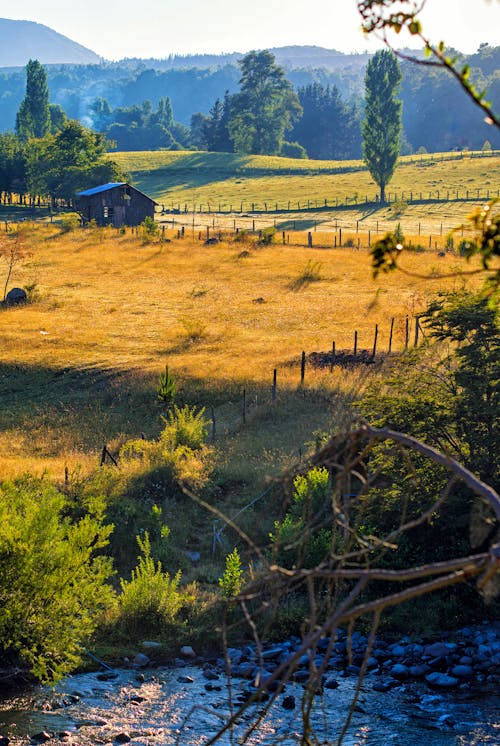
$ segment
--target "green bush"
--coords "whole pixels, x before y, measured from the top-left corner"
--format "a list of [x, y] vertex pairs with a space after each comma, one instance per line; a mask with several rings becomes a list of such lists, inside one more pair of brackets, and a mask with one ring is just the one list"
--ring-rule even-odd
[[71, 518], [71, 506], [67, 498], [45, 480], [27, 477], [0, 485], [0, 645], [6, 652], [17, 654], [37, 678], [45, 682], [53, 682], [70, 672], [80, 662], [82, 648], [96, 627], [99, 612], [112, 606], [114, 596], [107, 582], [112, 573], [111, 560], [103, 556], [96, 556], [107, 544], [112, 527], [103, 525], [102, 519], [103, 505], [98, 499], [80, 518]]
[[303, 475], [298, 475], [293, 483], [295, 489], [290, 508], [282, 521], [275, 521], [275, 532], [270, 537], [276, 553], [276, 560], [287, 567], [299, 566], [312, 567], [324, 560], [330, 553], [333, 534], [331, 529], [323, 526], [326, 516], [330, 516], [331, 525], [331, 488], [328, 470], [323, 467], [315, 467]]
[[60, 221], [61, 233], [68, 233], [73, 231], [80, 227], [81, 223], [81, 220], [79, 216], [75, 214], [69, 214], [63, 216]]
[[276, 233], [276, 229], [273, 227], [267, 227], [260, 232], [259, 243], [261, 245], [271, 245], [274, 241]]
[[181, 574], [179, 570], [172, 578], [167, 572], [163, 572], [160, 561], [156, 564], [151, 555], [151, 549], [148, 531], [142, 538], [138, 535], [137, 540], [141, 553], [138, 558], [138, 563], [132, 574], [130, 581], [120, 580], [122, 594], [119, 597], [119, 623], [128, 634], [134, 635], [138, 633], [158, 633], [162, 631], [166, 624], [173, 623], [184, 602], [183, 595], [179, 588]]
[[281, 156], [286, 157], [298, 159], [304, 159], [308, 158], [306, 149], [301, 145], [297, 142], [290, 142], [284, 141], [282, 144], [280, 154]]
[[168, 365], [166, 365], [164, 373], [160, 375], [157, 388], [157, 397], [159, 402], [163, 405], [168, 407], [174, 401], [176, 390], [176, 386], [174, 378], [169, 372]]
[[166, 446], [172, 451], [180, 447], [186, 447], [192, 450], [197, 450], [201, 448], [206, 440], [208, 432], [208, 423], [204, 416], [205, 409], [203, 408], [197, 411], [195, 406], [184, 405], [182, 408], [174, 405], [173, 409], [168, 412], [167, 416], [163, 418], [165, 425], [160, 437], [160, 443]]
[[243, 570], [241, 566], [241, 560], [237, 548], [234, 548], [233, 552], [232, 552], [226, 556], [224, 575], [218, 581], [223, 594], [226, 599], [231, 599], [238, 595], [241, 589], [243, 582]]

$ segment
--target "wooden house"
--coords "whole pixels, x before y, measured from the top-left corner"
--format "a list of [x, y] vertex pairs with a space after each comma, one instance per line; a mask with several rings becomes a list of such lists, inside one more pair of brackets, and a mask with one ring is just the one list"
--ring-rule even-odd
[[109, 183], [76, 193], [75, 207], [85, 223], [94, 219], [99, 226], [110, 225], [118, 227], [123, 225], [136, 226], [143, 222], [146, 217], [154, 218], [155, 207], [158, 203], [134, 187], [124, 182]]

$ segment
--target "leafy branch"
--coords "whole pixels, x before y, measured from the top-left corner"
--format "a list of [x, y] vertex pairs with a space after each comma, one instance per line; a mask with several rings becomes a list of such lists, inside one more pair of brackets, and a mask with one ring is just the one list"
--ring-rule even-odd
[[[379, 32], [385, 44], [400, 58], [417, 64], [434, 66], [446, 69], [452, 74], [472, 101], [482, 109], [487, 123], [500, 128], [500, 119], [491, 108], [491, 104], [486, 98], [487, 94], [485, 90], [478, 91], [470, 79], [470, 69], [469, 65], [460, 66], [458, 55], [451, 56], [447, 54], [445, 44], [442, 40], [436, 45], [427, 38], [423, 31], [422, 25], [418, 17], [425, 4], [425, 0], [401, 0], [396, 10], [394, 0], [357, 0], [357, 6], [362, 19], [363, 30], [367, 33]], [[387, 37], [387, 31], [391, 30], [399, 34], [404, 27], [412, 36], [418, 38], [422, 42], [427, 59], [423, 60], [406, 54], [393, 48]]]

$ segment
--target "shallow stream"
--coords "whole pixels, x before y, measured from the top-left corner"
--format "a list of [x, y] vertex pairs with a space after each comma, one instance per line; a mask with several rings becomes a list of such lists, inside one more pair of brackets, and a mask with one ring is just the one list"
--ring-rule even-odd
[[[200, 668], [189, 666], [181, 669], [117, 670], [110, 681], [97, 672], [70, 676], [54, 690], [37, 688], [28, 696], [9, 699], [0, 703], [0, 734], [16, 745], [34, 743], [33, 736], [45, 734], [46, 743], [65, 743], [82, 746], [128, 741], [133, 746], [163, 744], [201, 746], [208, 743], [230, 716], [229, 701], [252, 689], [248, 681], [235, 678], [229, 683], [223, 676], [208, 682]], [[373, 691], [374, 676], [365, 679], [351, 725], [343, 742], [347, 746], [498, 746], [500, 742], [500, 698], [495, 691], [483, 692], [468, 690], [434, 693], [421, 684], [405, 684], [386, 693]], [[279, 694], [267, 717], [248, 738], [247, 744], [295, 746], [300, 743], [302, 685], [289, 682], [284, 692]], [[337, 689], [325, 689], [315, 700], [312, 723], [318, 744], [335, 744], [340, 732], [356, 686], [356, 678], [339, 676]], [[223, 746], [241, 743], [263, 703], [251, 706], [232, 733], [226, 732], [217, 743]], [[283, 707], [284, 697], [294, 697], [296, 707], [290, 711]]]

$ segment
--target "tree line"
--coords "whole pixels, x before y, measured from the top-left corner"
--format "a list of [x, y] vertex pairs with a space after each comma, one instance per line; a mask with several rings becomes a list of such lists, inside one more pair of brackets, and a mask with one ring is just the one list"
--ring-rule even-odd
[[[142, 108], [144, 101], [149, 101], [155, 111], [161, 100], [170, 98], [176, 121], [191, 129], [193, 137], [190, 145], [185, 138], [186, 132], [174, 134], [173, 139], [183, 147], [199, 147], [198, 131], [192, 127], [192, 117], [200, 112], [207, 117], [217, 98], [222, 104], [226, 90], [230, 96], [238, 92], [241, 72], [235, 60], [222, 58], [217, 65], [195, 68], [190, 60], [177, 69], [164, 69], [156, 62], [135, 62], [80, 66], [48, 66], [47, 73], [52, 101], [63, 109], [68, 116], [103, 132], [94, 115], [95, 101], [104, 99], [112, 112], [121, 109]], [[430, 152], [459, 148], [480, 149], [487, 138], [495, 149], [500, 147], [500, 136], [475, 116], [474, 106], [464, 97], [460, 96], [452, 78], [445, 70], [417, 65], [402, 61], [401, 66], [402, 76], [401, 99], [403, 103], [403, 147], [407, 153], [423, 147]], [[345, 106], [361, 109], [367, 55], [350, 55], [341, 60], [339, 69], [285, 68], [287, 78], [298, 95], [304, 110], [304, 121], [309, 117], [307, 96], [301, 95], [301, 90], [319, 86], [323, 90], [336, 90]], [[500, 67], [500, 48], [483, 44], [475, 54], [460, 57], [460, 65], [470, 65], [470, 77], [480, 89], [487, 89], [493, 108], [500, 107], [500, 80], [497, 72]], [[25, 73], [16, 70], [0, 72], [0, 131], [12, 130], [25, 88]], [[287, 140], [300, 142], [310, 157], [330, 157], [322, 153], [316, 156], [317, 146], [311, 137], [303, 140], [299, 121], [294, 125], [298, 131], [290, 133]], [[151, 147], [171, 147], [163, 140], [155, 141], [151, 136]], [[121, 135], [125, 134], [121, 129], [112, 134], [118, 145], [122, 149]], [[361, 151], [361, 136], [358, 123], [356, 139], [358, 156]], [[117, 124], [128, 124], [116, 117]], [[136, 145], [131, 139], [130, 149]], [[142, 134], [139, 128], [135, 135]]]
[[54, 207], [60, 201], [70, 204], [76, 191], [98, 184], [121, 180], [123, 176], [117, 165], [106, 155], [107, 145], [104, 135], [82, 126], [78, 121], [69, 119], [59, 106], [50, 105], [46, 70], [37, 60], [30, 60], [26, 69], [26, 92], [16, 117], [16, 132], [0, 134], [0, 198], [3, 203], [11, 203], [14, 194], [18, 194], [22, 203], [39, 204], [41, 197], [48, 197]]

